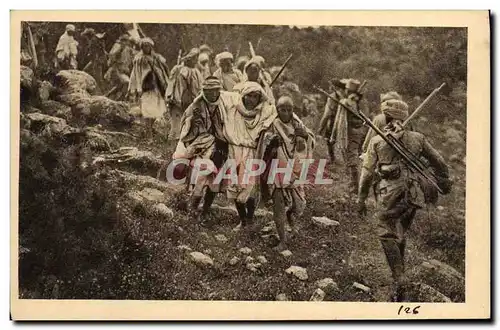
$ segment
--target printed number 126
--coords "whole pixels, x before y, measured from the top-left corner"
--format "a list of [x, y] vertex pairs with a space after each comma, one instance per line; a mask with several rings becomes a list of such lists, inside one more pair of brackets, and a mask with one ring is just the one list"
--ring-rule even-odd
[[401, 315], [402, 310], [405, 314], [417, 314], [419, 313], [418, 309], [420, 308], [420, 305], [417, 306], [412, 309], [409, 307], [405, 307], [402, 305], [401, 305], [398, 311], [398, 315]]

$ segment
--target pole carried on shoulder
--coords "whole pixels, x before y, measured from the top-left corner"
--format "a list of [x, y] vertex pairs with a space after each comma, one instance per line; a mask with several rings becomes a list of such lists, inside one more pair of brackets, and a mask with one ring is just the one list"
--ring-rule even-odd
[[443, 190], [439, 186], [436, 179], [432, 173], [428, 172], [427, 167], [423, 164], [421, 160], [416, 157], [395, 137], [390, 132], [386, 134], [373, 123], [363, 112], [354, 110], [335, 99], [327, 92], [319, 87], [314, 86], [314, 88], [341, 106], [346, 110], [350, 112], [362, 120], [371, 128], [389, 145], [398, 153], [413, 172], [416, 172], [426, 179], [430, 183], [443, 195]]

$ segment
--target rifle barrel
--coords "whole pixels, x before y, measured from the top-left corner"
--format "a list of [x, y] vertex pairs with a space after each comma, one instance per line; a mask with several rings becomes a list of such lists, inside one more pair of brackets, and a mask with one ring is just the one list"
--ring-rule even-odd
[[437, 88], [432, 91], [427, 97], [413, 112], [408, 118], [406, 118], [402, 125], [404, 127], [408, 124], [410, 120], [416, 116], [431, 99], [445, 86], [445, 83], [443, 83]]
[[285, 68], [287, 64], [291, 59], [293, 55], [294, 54], [290, 54], [288, 58], [286, 60], [282, 66], [280, 70], [273, 79], [270, 84], [270, 87], [276, 82], [277, 78], [281, 75]]
[[390, 138], [376, 126], [371, 121], [363, 112], [359, 111], [357, 112], [341, 103], [321, 88], [314, 86], [314, 88], [327, 96], [345, 109], [358, 117], [362, 120], [371, 128], [389, 145], [398, 152], [403, 159], [409, 166], [409, 168], [417, 172], [425, 178], [434, 186], [435, 186], [440, 193], [443, 193], [442, 189], [439, 187], [434, 179], [430, 177], [430, 175], [415, 161], [416, 157], [409, 152], [401, 143], [394, 138], [395, 137]]

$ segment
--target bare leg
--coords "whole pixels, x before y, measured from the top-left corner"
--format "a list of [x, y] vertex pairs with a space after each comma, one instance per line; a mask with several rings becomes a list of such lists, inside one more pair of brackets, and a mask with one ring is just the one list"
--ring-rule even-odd
[[204, 226], [212, 226], [213, 224], [212, 219], [207, 219], [207, 216], [210, 210], [210, 208], [216, 196], [216, 193], [212, 192], [211, 190], [207, 188], [205, 193], [201, 215], [201, 224]]
[[273, 194], [273, 217], [276, 227], [280, 241], [280, 243], [274, 248], [279, 251], [286, 249], [287, 240], [285, 226], [285, 221], [286, 217], [285, 210], [285, 203], [283, 193], [281, 189], [276, 188]]

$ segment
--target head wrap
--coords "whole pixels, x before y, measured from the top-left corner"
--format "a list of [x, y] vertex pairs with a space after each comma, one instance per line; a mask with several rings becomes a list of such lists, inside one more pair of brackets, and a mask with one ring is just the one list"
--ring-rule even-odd
[[400, 94], [394, 91], [392, 91], [385, 94], [380, 94], [381, 103], [382, 103], [389, 100], [398, 100], [402, 101], [402, 98]]
[[276, 108], [278, 108], [283, 105], [289, 105], [293, 107], [293, 102], [292, 98], [286, 95], [285, 96], [281, 96], [278, 100], [276, 104]]
[[201, 64], [201, 62], [205, 62], [209, 60], [209, 55], [206, 53], [200, 53], [199, 58], [198, 56], [198, 60]]
[[223, 60], [224, 60], [228, 59], [233, 60], [233, 55], [229, 52], [226, 51], [226, 52], [219, 53], [218, 56], [217, 54], [219, 62]]
[[257, 55], [252, 58], [253, 59], [258, 62], [260, 67], [263, 67], [265, 63], [265, 60], [262, 56], [258, 55]]
[[261, 101], [265, 101], [267, 100], [267, 96], [264, 90], [260, 84], [256, 82], [249, 81], [245, 81], [247, 82], [244, 82], [240, 93], [242, 97], [243, 97], [253, 92], [257, 92], [261, 94]]
[[408, 108], [409, 108], [407, 103], [401, 100], [393, 99], [389, 99], [391, 100], [384, 101], [381, 105], [381, 111], [386, 115], [396, 120], [400, 120], [402, 121], [408, 117]]
[[249, 61], [249, 57], [245, 56], [241, 56], [237, 58], [236, 66], [238, 67], [244, 63], [245, 64]]
[[119, 41], [127, 41], [131, 38], [130, 37], [128, 34], [124, 34], [119, 37]]
[[142, 38], [140, 41], [140, 43], [141, 47], [147, 44], [148, 44], [152, 47], [154, 46], [154, 42], [151, 38], [147, 37], [146, 38]]
[[75, 32], [76, 30], [75, 26], [72, 24], [67, 24], [65, 29], [67, 32], [70, 31]]
[[83, 32], [82, 31], [82, 35], [95, 35], [96, 33], [95, 34], [95, 29], [91, 28], [85, 28]]
[[202, 84], [202, 89], [222, 89], [222, 85], [220, 81], [217, 77], [213, 76], [210, 76], [206, 78]]
[[200, 54], [201, 53], [209, 53], [211, 54], [213, 52], [211, 48], [206, 44], [204, 44], [199, 47]]
[[186, 60], [191, 59], [198, 56], [199, 54], [199, 49], [197, 48], [192, 48], [187, 55], [184, 56], [181, 60], [181, 61], [185, 61]]
[[261, 63], [255, 58], [257, 57], [254, 57], [247, 61], [244, 68], [245, 73], [249, 67], [253, 65], [256, 65], [260, 71], [261, 67], [262, 69]]

